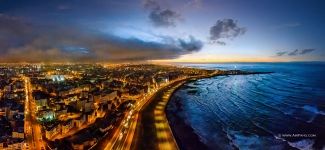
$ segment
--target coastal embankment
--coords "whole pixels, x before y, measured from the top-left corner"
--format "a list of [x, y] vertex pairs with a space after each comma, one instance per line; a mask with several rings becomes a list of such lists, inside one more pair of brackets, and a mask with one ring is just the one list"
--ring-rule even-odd
[[[216, 76], [231, 75], [246, 75], [250, 74], [271, 73], [269, 72], [247, 72], [238, 70], [234, 70], [224, 71], [217, 70], [213, 73], [208, 75], [197, 76], [193, 77], [189, 77], [171, 84], [168, 86], [156, 92], [156, 93], [147, 103], [139, 113], [139, 118], [131, 148], [135, 149], [188, 149], [189, 148], [176, 143], [183, 143], [178, 141], [189, 141], [194, 146], [189, 149], [207, 149], [203, 144], [199, 142], [199, 138], [194, 134], [192, 129], [189, 127], [180, 119], [170, 117], [173, 114], [167, 114], [169, 117], [166, 117], [165, 109], [168, 102], [172, 94], [182, 85], [188, 82], [195, 81], [199, 79], [212, 77]], [[175, 138], [172, 134], [177, 134], [180, 133], [186, 135], [185, 138], [179, 139]], [[170, 123], [176, 123], [176, 128], [170, 129]], [[171, 122], [167, 121], [170, 119], [174, 120]]]

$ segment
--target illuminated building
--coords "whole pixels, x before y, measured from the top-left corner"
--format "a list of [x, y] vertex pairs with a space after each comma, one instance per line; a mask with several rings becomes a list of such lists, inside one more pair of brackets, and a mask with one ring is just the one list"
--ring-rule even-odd
[[51, 78], [53, 82], [61, 82], [65, 81], [65, 76], [63, 75], [52, 75]]

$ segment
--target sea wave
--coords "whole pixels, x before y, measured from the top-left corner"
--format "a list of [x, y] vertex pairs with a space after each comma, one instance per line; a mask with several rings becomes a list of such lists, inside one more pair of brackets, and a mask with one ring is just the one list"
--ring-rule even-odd
[[[207, 79], [203, 79], [187, 84], [175, 92], [167, 108], [176, 102], [175, 96], [177, 96], [177, 103], [180, 103], [182, 109], [173, 114], [185, 120], [184, 121], [196, 131], [194, 131], [211, 150], [217, 148], [232, 149], [265, 149], [265, 145], [269, 149], [315, 149], [325, 147], [325, 91], [324, 86], [318, 81], [325, 81], [317, 76], [311, 78], [312, 75], [304, 76], [304, 66], [281, 64], [256, 64], [256, 68], [253, 64], [234, 64], [240, 69], [244, 69], [261, 71], [274, 71], [277, 73], [271, 74], [255, 75], [221, 76]], [[278, 135], [285, 134], [309, 134], [307, 133], [317, 134], [315, 138], [310, 138], [298, 137], [300, 138], [281, 137]], [[233, 65], [228, 64], [217, 68], [227, 69]], [[196, 90], [195, 94], [188, 92], [194, 89]], [[213, 68], [213, 65], [208, 65], [208, 68]]]

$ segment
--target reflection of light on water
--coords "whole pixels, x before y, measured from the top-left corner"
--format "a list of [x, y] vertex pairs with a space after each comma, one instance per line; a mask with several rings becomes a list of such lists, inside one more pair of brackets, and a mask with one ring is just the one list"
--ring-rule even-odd
[[234, 65], [234, 68], [237, 69], [237, 67], [238, 66]]

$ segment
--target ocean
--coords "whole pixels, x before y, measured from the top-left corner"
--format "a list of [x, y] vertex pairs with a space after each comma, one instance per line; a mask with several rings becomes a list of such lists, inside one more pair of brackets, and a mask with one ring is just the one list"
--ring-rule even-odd
[[[188, 83], [184, 85], [174, 93], [166, 108], [167, 117], [170, 123], [171, 128], [178, 143], [182, 149], [195, 149], [195, 143], [202, 143], [204, 149], [264, 149], [325, 149], [325, 63], [321, 62], [298, 62], [294, 63], [235, 63], [213, 64], [181, 64], [185, 66], [209, 69], [219, 69], [224, 70], [235, 69], [249, 71], [256, 71], [275, 72], [270, 74], [243, 75], [227, 76], [219, 76], [203, 79]], [[186, 128], [190, 128], [191, 134], [183, 132]], [[193, 135], [197, 138], [188, 138]], [[180, 125], [180, 120], [184, 125]]]

